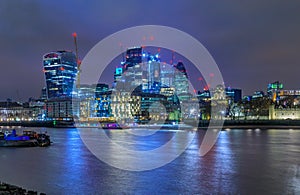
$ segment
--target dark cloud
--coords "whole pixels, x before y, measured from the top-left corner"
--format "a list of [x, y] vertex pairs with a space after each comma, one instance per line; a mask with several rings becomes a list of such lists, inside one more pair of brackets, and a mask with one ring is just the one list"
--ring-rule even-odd
[[38, 96], [44, 84], [44, 76], [42, 72], [42, 55], [48, 51], [63, 49], [73, 50], [74, 46], [71, 34], [75, 30], [78, 34], [79, 51], [81, 58], [99, 41], [110, 34], [125, 28], [137, 25], [150, 24], [166, 25], [177, 28], [190, 34], [204, 44], [216, 60], [225, 79], [225, 83], [234, 87], [242, 87], [247, 95], [256, 90], [265, 90], [267, 83], [276, 80], [281, 80], [287, 88], [295, 89], [299, 87], [298, 73], [300, 69], [298, 55], [300, 48], [300, 15], [299, 11], [300, 1], [281, 1], [277, 0], [261, 1], [257, 0], [247, 1], [192, 1], [157, 1], [140, 1], [136, 0], [120, 1], [88, 1], [84, 0], [72, 1], [61, 1], [55, 0], [49, 1], [27, 0], [1, 0], [0, 5], [0, 63], [1, 69], [0, 76], [1, 80], [0, 87], [1, 92], [0, 99], [4, 99], [8, 97], [26, 99], [31, 96]]

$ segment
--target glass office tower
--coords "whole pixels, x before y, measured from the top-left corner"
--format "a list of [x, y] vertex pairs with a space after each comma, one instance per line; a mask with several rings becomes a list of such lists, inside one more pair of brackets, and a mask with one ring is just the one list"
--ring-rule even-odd
[[56, 52], [52, 52], [48, 53], [43, 56], [43, 63], [46, 83], [47, 95], [47, 99], [60, 98], [72, 98], [73, 86], [76, 80], [77, 72], [77, 67], [76, 56], [72, 52], [66, 51], [58, 51]]

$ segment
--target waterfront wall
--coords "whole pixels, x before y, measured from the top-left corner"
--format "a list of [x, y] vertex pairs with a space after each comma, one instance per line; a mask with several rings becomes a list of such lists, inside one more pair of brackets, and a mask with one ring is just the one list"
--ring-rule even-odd
[[[300, 128], [300, 119], [298, 120], [283, 120], [277, 119], [279, 120], [225, 120], [224, 123], [224, 127], [230, 127], [255, 126], [259, 127], [263, 126], [270, 127], [277, 126], [284, 127], [284, 126], [288, 127], [299, 126]], [[0, 126], [13, 126], [34, 127], [41, 127], [62, 128], [71, 128], [75, 127], [74, 124], [69, 122], [67, 123], [56, 122], [56, 124], [53, 123], [53, 121], [41, 121], [29, 122], [25, 121], [27, 122], [0, 122]], [[210, 120], [200, 120], [198, 124], [198, 128], [199, 127], [206, 127], [210, 124]], [[196, 121], [192, 120], [194, 121], [185, 121], [186, 124], [194, 126], [197, 126], [197, 125]], [[213, 125], [215, 121], [212, 121], [211, 125]], [[219, 124], [218, 122], [215, 124]]]
[[62, 128], [69, 128], [74, 127], [74, 123], [70, 121], [71, 122], [67, 121], [32, 121], [13, 121], [9, 122], [0, 122], [0, 126], [15, 126], [32, 127], [45, 127]]
[[[247, 127], [251, 126], [262, 127], [274, 127], [278, 126], [283, 127], [291, 127], [300, 126], [300, 120], [225, 120], [224, 123], [224, 127]], [[199, 123], [199, 127], [206, 127], [209, 125], [209, 121], [200, 121]]]
[[272, 120], [283, 120], [287, 119], [300, 120], [300, 109], [298, 108], [276, 108], [275, 110], [274, 106], [270, 106], [269, 111], [269, 119]]

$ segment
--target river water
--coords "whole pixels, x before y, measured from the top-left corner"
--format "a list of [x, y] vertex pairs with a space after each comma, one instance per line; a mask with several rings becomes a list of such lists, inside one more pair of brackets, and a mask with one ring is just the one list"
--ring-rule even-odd
[[[300, 130], [274, 129], [263, 130], [255, 129], [244, 130], [236, 129], [221, 131], [216, 144], [207, 155], [200, 157], [198, 151], [204, 131], [198, 131], [192, 143], [180, 156], [170, 163], [162, 167], [152, 170], [139, 172], [122, 170], [111, 166], [101, 161], [92, 154], [83, 143], [77, 129], [54, 129], [40, 128], [35, 130], [47, 131], [53, 142], [52, 146], [45, 148], [0, 148], [0, 181], [9, 183], [49, 194], [179, 194], [214, 194], [218, 193], [227, 194], [300, 194]], [[176, 133], [172, 131], [157, 131], [156, 139], [144, 140], [144, 149], [158, 147]], [[132, 135], [117, 130], [108, 132], [113, 137], [120, 137], [128, 146], [135, 141]], [[111, 151], [111, 156], [126, 155], [121, 151]], [[128, 156], [128, 161], [124, 159], [124, 164], [128, 163], [132, 157]], [[149, 155], [149, 161], [153, 160]]]

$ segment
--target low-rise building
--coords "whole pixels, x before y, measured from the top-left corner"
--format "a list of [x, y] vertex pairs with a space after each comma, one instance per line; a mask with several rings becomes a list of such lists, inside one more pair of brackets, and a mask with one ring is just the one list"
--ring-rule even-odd
[[292, 120], [300, 119], [300, 109], [298, 108], [275, 108], [274, 105], [271, 105], [269, 109], [269, 119], [272, 120], [289, 119], [294, 119]]
[[42, 117], [42, 108], [37, 106], [33, 106], [28, 103], [24, 103], [24, 104], [17, 102], [7, 101], [5, 102], [0, 102], [0, 122], [10, 122], [27, 121], [40, 120], [40, 117]]

